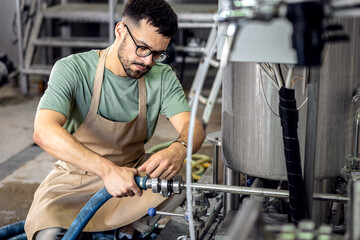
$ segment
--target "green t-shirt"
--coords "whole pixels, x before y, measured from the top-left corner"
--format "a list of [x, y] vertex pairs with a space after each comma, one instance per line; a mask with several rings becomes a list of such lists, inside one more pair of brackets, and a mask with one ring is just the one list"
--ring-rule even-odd
[[[41, 99], [39, 104], [38, 109], [49, 109], [54, 110], [64, 115], [67, 119], [64, 127], [69, 133], [73, 134], [78, 128], [84, 120], [89, 110], [93, 88], [93, 86], [97, 63], [99, 58], [96, 50], [83, 53], [71, 55], [56, 62], [51, 72], [47, 89]], [[153, 134], [158, 118], [159, 113], [164, 115], [169, 118], [181, 112], [190, 111], [184, 92], [180, 83], [171, 69], [168, 65], [156, 63], [149, 72], [145, 75], [145, 79], [147, 96], [147, 121], [148, 133], [146, 141], [150, 139]], [[117, 76], [105, 68], [98, 112], [101, 116], [109, 120], [117, 122], [127, 122], [133, 119], [138, 113], [138, 80], [129, 78]]]

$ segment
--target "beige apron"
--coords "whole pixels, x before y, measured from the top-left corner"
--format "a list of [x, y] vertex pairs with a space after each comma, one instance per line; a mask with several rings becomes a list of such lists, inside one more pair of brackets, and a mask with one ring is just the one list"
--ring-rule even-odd
[[[132, 120], [128, 122], [114, 122], [106, 119], [97, 114], [100, 98], [106, 55], [108, 50], [100, 56], [97, 67], [90, 109], [84, 121], [73, 135], [88, 148], [121, 166], [135, 167], [141, 164], [144, 153], [144, 142], [147, 136], [146, 105], [146, 89], [144, 77], [138, 80], [139, 96], [139, 114]], [[68, 228], [86, 202], [99, 190], [104, 186], [103, 182], [99, 177], [59, 160], [55, 163], [54, 168], [36, 191], [33, 202], [26, 220], [25, 230], [28, 238], [32, 239], [34, 233], [42, 229], [52, 227]], [[159, 194], [155, 194], [150, 191], [144, 191], [142, 197], [111, 198], [99, 209], [83, 231], [101, 231], [114, 229], [131, 223], [146, 215], [149, 208], [157, 206], [166, 199]]]

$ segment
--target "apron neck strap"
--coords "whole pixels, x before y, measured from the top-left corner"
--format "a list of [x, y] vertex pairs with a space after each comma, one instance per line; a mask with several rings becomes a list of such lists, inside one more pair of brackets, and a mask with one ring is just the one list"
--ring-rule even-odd
[[139, 116], [138, 116], [140, 120], [144, 120], [146, 121], [147, 102], [146, 99], [147, 98], [146, 93], [146, 87], [144, 75], [142, 78], [138, 79], [139, 97]]
[[106, 58], [108, 52], [110, 48], [107, 48], [104, 52], [104, 53], [100, 55], [97, 66], [94, 82], [91, 103], [89, 111], [90, 112], [98, 113], [97, 112], [100, 100], [100, 96], [104, 73]]
[[[102, 85], [104, 73], [106, 58], [108, 52], [110, 48], [110, 47], [105, 50], [103, 54], [101, 54], [99, 59], [98, 62], [95, 76], [92, 97], [89, 112], [96, 113], [97, 113], [99, 105]], [[139, 98], [139, 118], [142, 120], [146, 120], [146, 113], [147, 109], [146, 102], [146, 87], [145, 80], [144, 76], [139, 79], [138, 78]]]

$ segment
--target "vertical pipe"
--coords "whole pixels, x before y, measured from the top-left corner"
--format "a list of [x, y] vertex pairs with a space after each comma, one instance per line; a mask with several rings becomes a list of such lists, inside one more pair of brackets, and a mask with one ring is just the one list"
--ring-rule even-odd
[[221, 131], [216, 131], [218, 132], [214, 132], [207, 135], [206, 139], [212, 144], [213, 144], [213, 165], [212, 163], [213, 169], [213, 184], [218, 184], [218, 172], [220, 155], [221, 145]]
[[114, 0], [109, 0], [109, 44], [112, 44], [114, 41], [114, 24], [115, 20], [114, 11]]
[[357, 178], [352, 181], [350, 185], [351, 189], [350, 211], [349, 214], [350, 218], [350, 222], [349, 226], [350, 230], [350, 240], [359, 240], [360, 238], [360, 227], [359, 229], [360, 223], [360, 178]]
[[304, 179], [306, 196], [307, 210], [307, 214], [310, 219], [312, 216], [313, 191], [314, 187], [315, 160], [316, 156], [316, 150], [317, 128], [318, 114], [319, 92], [319, 87], [320, 69], [317, 67], [311, 67], [308, 88], [308, 101], [307, 116], [306, 133], [305, 148], [304, 171]]
[[16, 0], [15, 2], [16, 6], [17, 26], [18, 49], [19, 59], [19, 67], [18, 67], [20, 79], [20, 85], [21, 91], [23, 94], [27, 94], [29, 91], [29, 86], [28, 81], [26, 77], [23, 72], [23, 55], [22, 36], [21, 17], [20, 4], [20, 0]]
[[[312, 207], [311, 218], [314, 223], [318, 226], [319, 226], [323, 219], [322, 218], [322, 208], [323, 204], [322, 202], [317, 200], [313, 200], [312, 203]], [[314, 182], [314, 192], [322, 193], [323, 191], [322, 184], [322, 180], [320, 179], [315, 179]]]
[[356, 120], [355, 138], [354, 149], [354, 157], [358, 157], [359, 155], [359, 129], [360, 131], [359, 127], [360, 125], [358, 117]]
[[42, 0], [37, 0], [37, 10], [40, 11], [42, 10]]
[[[236, 209], [238, 206], [238, 197], [240, 196], [233, 194], [229, 193], [225, 193], [224, 196], [224, 212], [225, 214], [230, 211], [232, 210], [236, 210]], [[225, 184], [229, 186], [238, 186], [239, 184], [239, 173], [236, 172], [230, 168], [225, 166], [224, 169], [225, 174], [224, 176]]]
[[[213, 184], [218, 184], [218, 164], [219, 152], [220, 146], [216, 145], [214, 147], [213, 167]], [[219, 140], [216, 136], [215, 139], [215, 140]]]

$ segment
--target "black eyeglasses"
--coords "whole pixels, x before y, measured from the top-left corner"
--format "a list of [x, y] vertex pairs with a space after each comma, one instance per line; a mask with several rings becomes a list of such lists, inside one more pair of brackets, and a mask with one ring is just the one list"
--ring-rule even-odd
[[129, 34], [137, 48], [135, 52], [137, 56], [142, 57], [146, 57], [152, 54], [152, 57], [153, 61], [157, 62], [161, 62], [167, 59], [168, 56], [165, 51], [161, 52], [153, 51], [149, 48], [145, 46], [138, 45], [135, 40], [126, 24], [124, 24], [129, 33]]

